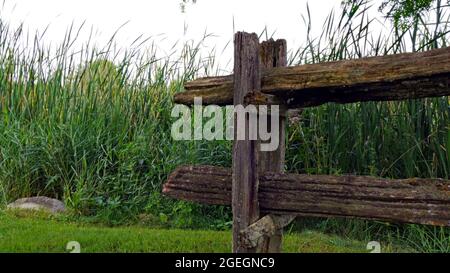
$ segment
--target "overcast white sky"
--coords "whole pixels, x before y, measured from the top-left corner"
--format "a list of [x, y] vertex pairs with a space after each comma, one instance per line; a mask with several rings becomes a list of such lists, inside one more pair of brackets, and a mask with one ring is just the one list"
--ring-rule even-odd
[[[46, 34], [46, 42], [58, 42], [62, 39], [67, 28], [73, 21], [77, 26], [86, 21], [86, 31], [81, 32], [80, 41], [87, 39], [91, 26], [96, 30], [95, 40], [100, 44], [104, 43], [122, 24], [129, 22], [121, 29], [115, 41], [121, 46], [125, 47], [140, 35], [158, 37], [160, 49], [170, 50], [170, 45], [179, 40], [183, 41], [188, 39], [199, 40], [205, 32], [216, 34], [217, 38], [209, 40], [209, 46], [216, 46], [219, 52], [233, 38], [233, 31], [243, 30], [249, 32], [260, 32], [267, 26], [270, 33], [275, 32], [274, 38], [286, 38], [289, 46], [301, 45], [304, 40], [306, 28], [302, 20], [301, 14], [306, 15], [306, 0], [198, 0], [196, 4], [187, 6], [186, 12], [182, 13], [180, 7], [181, 0], [32, 0], [6, 0], [1, 12], [2, 18], [13, 24], [24, 22], [27, 29], [32, 33], [37, 29], [44, 29], [47, 25], [51, 25]], [[309, 4], [313, 20], [313, 32], [318, 32], [321, 28], [325, 18], [333, 8], [338, 8], [342, 0], [310, 0]], [[224, 54], [227, 58], [231, 56], [232, 48], [228, 47]]]

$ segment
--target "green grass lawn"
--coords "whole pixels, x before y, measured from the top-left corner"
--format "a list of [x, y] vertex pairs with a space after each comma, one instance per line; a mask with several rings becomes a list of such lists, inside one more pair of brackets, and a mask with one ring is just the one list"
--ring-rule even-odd
[[[91, 224], [77, 223], [59, 219], [42, 214], [17, 212], [10, 213], [0, 212], [0, 252], [68, 252], [65, 247], [69, 241], [76, 241], [80, 243], [82, 252], [230, 252], [231, 246], [231, 233], [227, 231], [160, 229], [149, 228], [141, 226], [121, 227], [112, 227], [96, 226]], [[367, 252], [366, 247], [367, 242], [361, 242], [310, 231], [285, 235], [284, 252]], [[405, 251], [389, 244], [382, 252]]]

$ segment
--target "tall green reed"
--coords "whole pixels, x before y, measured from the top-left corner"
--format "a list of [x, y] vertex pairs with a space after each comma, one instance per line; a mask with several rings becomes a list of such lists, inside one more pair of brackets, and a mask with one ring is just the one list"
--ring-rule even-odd
[[[290, 171], [319, 174], [337, 174], [346, 173], [371, 175], [394, 178], [417, 177], [434, 177], [449, 178], [450, 148], [449, 140], [450, 128], [450, 100], [446, 97], [398, 102], [372, 102], [343, 105], [328, 104], [314, 109], [304, 109], [300, 120], [289, 127], [289, 144], [287, 152], [287, 167]], [[381, 22], [376, 18], [369, 18], [369, 10], [375, 1], [357, 0], [346, 3], [338, 16], [332, 11], [326, 20], [321, 34], [312, 38], [309, 8], [304, 19], [308, 32], [306, 44], [291, 52], [290, 64], [299, 64], [323, 62], [416, 51], [428, 50], [447, 46], [449, 39], [448, 7], [441, 6], [439, 0], [429, 13], [418, 14], [412, 25], [397, 29], [390, 21]], [[368, 240], [394, 238], [410, 245], [420, 251], [436, 251], [447, 252], [450, 240], [450, 229], [436, 229], [411, 225], [387, 225], [383, 223], [349, 220], [329, 220], [315, 222], [309, 225], [323, 230], [349, 235]], [[382, 31], [379, 24], [386, 24], [390, 26], [387, 33]]]
[[184, 160], [195, 160], [193, 143], [173, 142], [170, 135], [172, 100], [173, 94], [181, 90], [183, 82], [200, 73], [211, 73], [214, 68], [213, 58], [201, 57], [199, 49], [203, 43], [188, 42], [181, 46], [180, 54], [159, 57], [154, 42], [137, 39], [127, 50], [115, 50], [113, 36], [107, 45], [100, 48], [87, 41], [80, 50], [71, 48], [83, 26], [76, 30], [72, 25], [68, 30], [62, 43], [56, 49], [45, 46], [40, 36], [28, 37], [21, 26], [14, 29], [5, 22], [0, 20], [0, 132], [0, 180], [2, 188], [2, 198], [8, 200], [31, 195], [46, 195], [64, 199], [74, 212], [83, 215], [94, 215], [117, 222], [134, 217], [146, 207], [150, 195], [154, 192], [160, 192], [161, 183], [172, 169]]

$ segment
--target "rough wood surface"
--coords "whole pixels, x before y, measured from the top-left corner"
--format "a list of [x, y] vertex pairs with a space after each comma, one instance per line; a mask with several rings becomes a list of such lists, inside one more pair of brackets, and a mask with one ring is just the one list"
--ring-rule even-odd
[[180, 93], [175, 94], [174, 99], [175, 103], [190, 105], [193, 105], [194, 101], [194, 97], [202, 97], [202, 102], [206, 105], [210, 104], [225, 105], [233, 105], [233, 75], [227, 75], [229, 76], [208, 77], [204, 78], [200, 78], [190, 82], [185, 83], [184, 87], [185, 91]]
[[[245, 229], [240, 232], [240, 236], [241, 244], [247, 247], [247, 248], [251, 248], [267, 244], [267, 248], [263, 248], [262, 250], [268, 250], [265, 252], [272, 253], [277, 253], [281, 252], [282, 234], [283, 228], [290, 224], [296, 217], [292, 215], [274, 215], [270, 214], [263, 217]], [[269, 238], [268, 242], [264, 242], [268, 239]], [[277, 240], [276, 243], [272, 241]]]
[[[285, 163], [285, 153], [286, 139], [285, 135], [286, 127], [286, 109], [280, 109], [279, 128], [279, 145], [277, 150], [270, 152], [259, 152], [258, 170], [261, 172], [271, 171], [272, 172], [283, 172]], [[278, 41], [269, 40], [260, 44], [260, 64], [261, 70], [270, 68], [271, 67], [282, 67], [287, 65], [287, 48], [285, 40], [276, 40]], [[272, 119], [268, 118], [268, 122], [267, 127], [270, 131], [272, 127], [270, 123]], [[259, 93], [257, 92], [252, 92], [252, 94]]]
[[[234, 129], [235, 139], [237, 139], [237, 130], [245, 130], [246, 135], [245, 140], [235, 140], [233, 143], [233, 158], [232, 195], [233, 227], [233, 252], [238, 253], [257, 252], [256, 248], [250, 249], [242, 246], [239, 237], [239, 232], [259, 219], [258, 195], [258, 171], [257, 167], [258, 159], [258, 142], [249, 138], [250, 118], [246, 116], [244, 128], [236, 126]], [[237, 32], [234, 38], [234, 96], [233, 101], [235, 106], [244, 104], [245, 97], [251, 90], [259, 90], [261, 81], [260, 74], [259, 49], [258, 35], [241, 32]]]
[[[445, 226], [450, 226], [450, 181], [439, 179], [420, 179], [416, 178], [399, 180], [347, 175], [342, 176], [287, 174], [266, 173], [258, 178], [260, 182], [258, 197], [261, 212], [284, 215], [328, 217], [353, 217], [386, 221], [412, 223]], [[174, 198], [216, 205], [231, 205], [231, 186], [232, 182], [231, 169], [211, 166], [181, 166], [171, 174], [163, 190], [164, 194]]]
[[[258, 247], [258, 251], [262, 253], [280, 253], [282, 248], [282, 238], [284, 225], [280, 226], [274, 224], [287, 222], [286, 225], [296, 217], [281, 215], [267, 215], [254, 224], [243, 233], [241, 231], [241, 243], [248, 247], [253, 246], [253, 242]], [[286, 122], [287, 110], [285, 106], [280, 109], [278, 124], [278, 132], [279, 146], [275, 151], [267, 152], [260, 151], [258, 157], [258, 169], [259, 173], [270, 172], [283, 173], [285, 166], [286, 130]], [[277, 67], [285, 67], [287, 64], [287, 47], [286, 40], [275, 40], [271, 39], [260, 44], [260, 64], [261, 70]], [[253, 92], [252, 98], [265, 98], [265, 100], [261, 100], [259, 104], [271, 104], [269, 101], [271, 95], [266, 95], [260, 92]], [[267, 129], [272, 130], [271, 118], [267, 118]], [[274, 225], [265, 226], [264, 224], [268, 224], [273, 223]], [[277, 102], [273, 104], [281, 104]], [[256, 103], [249, 102], [253, 104], [258, 104]], [[266, 230], [270, 233], [265, 233]]]
[[[341, 103], [349, 103], [361, 101], [387, 101], [394, 100], [415, 99], [450, 95], [450, 47], [417, 53], [410, 53], [357, 59], [289, 67], [266, 69], [262, 74], [261, 92], [268, 94], [276, 95], [281, 99], [291, 108], [311, 107], [330, 102]], [[231, 105], [233, 98], [233, 75], [220, 77], [202, 78], [185, 84], [185, 92], [180, 93], [175, 96], [175, 103], [191, 105], [195, 96], [201, 96], [205, 104]]]

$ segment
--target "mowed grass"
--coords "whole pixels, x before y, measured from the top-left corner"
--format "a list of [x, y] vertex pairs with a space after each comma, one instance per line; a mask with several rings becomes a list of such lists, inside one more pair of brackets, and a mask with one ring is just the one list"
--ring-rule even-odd
[[[108, 252], [120, 253], [139, 252], [161, 252], [170, 253], [177, 252], [210, 253], [225, 253], [231, 251], [231, 231], [191, 230], [169, 229], [157, 229], [140, 226], [114, 227], [97, 226], [90, 224], [82, 224], [54, 218], [44, 214], [0, 213], [0, 252], [22, 252], [31, 253], [64, 252], [71, 252], [65, 248], [69, 241], [76, 241], [80, 243], [81, 251], [85, 253]], [[300, 233], [289, 234], [285, 236], [284, 245], [284, 252], [298, 252], [302, 253], [309, 252], [344, 252], [359, 253], [369, 252], [366, 248], [367, 242], [362, 242], [310, 231], [305, 231]], [[407, 251], [390, 245], [383, 251]]]

